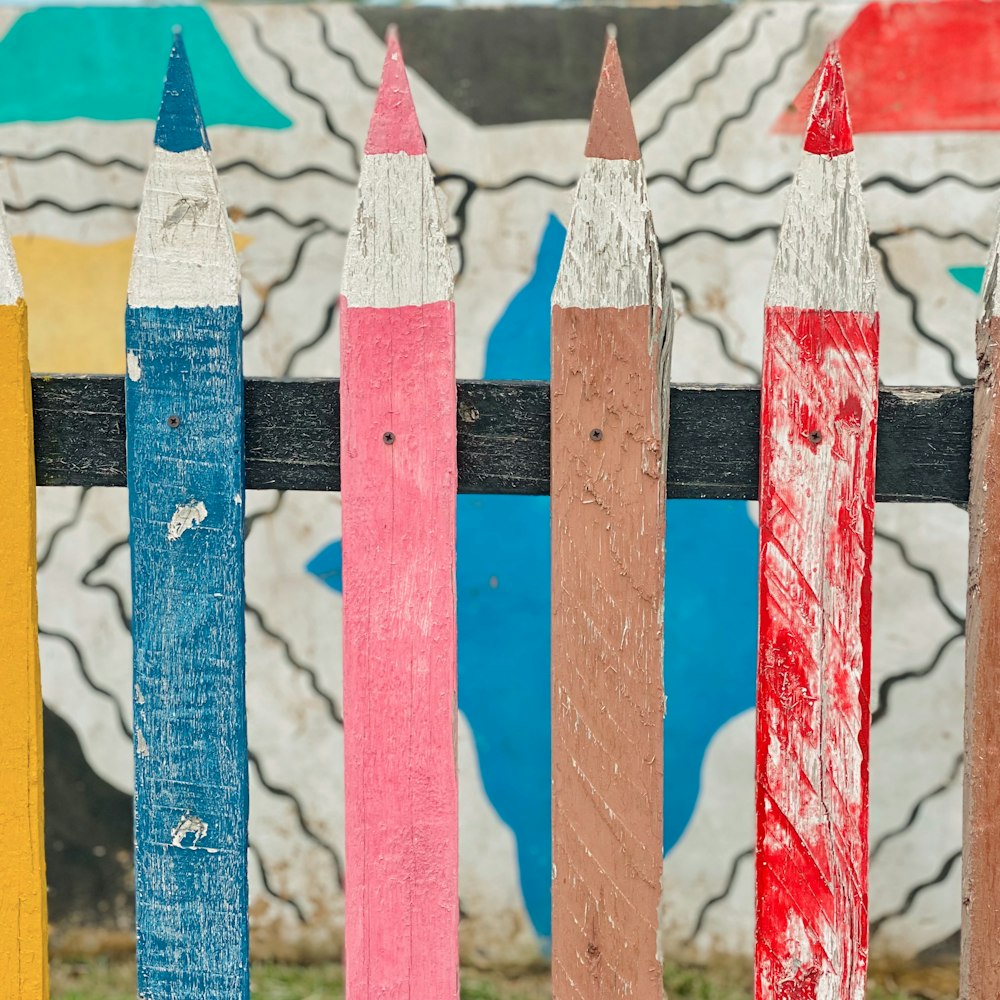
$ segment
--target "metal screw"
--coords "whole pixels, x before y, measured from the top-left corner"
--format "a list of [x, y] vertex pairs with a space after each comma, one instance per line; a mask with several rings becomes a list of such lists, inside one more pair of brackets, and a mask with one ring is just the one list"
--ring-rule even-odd
[[395, 436], [393, 432], [388, 431], [383, 434], [383, 442], [387, 445], [392, 445], [395, 440]]
[[601, 441], [603, 437], [603, 432], [600, 428], [595, 428], [590, 431], [590, 439], [593, 441]]
[[822, 440], [822, 435], [820, 431], [814, 430], [808, 434], [808, 439], [811, 443], [815, 444], [819, 444]]
[[167, 419], [167, 425], [172, 428], [177, 428], [181, 422], [180, 418], [176, 415], [170, 415]]

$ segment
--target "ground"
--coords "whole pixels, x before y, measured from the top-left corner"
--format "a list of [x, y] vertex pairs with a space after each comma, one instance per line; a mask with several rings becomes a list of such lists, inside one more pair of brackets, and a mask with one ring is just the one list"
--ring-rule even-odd
[[[53, 962], [52, 1000], [133, 1000], [135, 971], [132, 963], [95, 960], [77, 961], [62, 959]], [[341, 966], [323, 965], [305, 967], [282, 965], [259, 964], [254, 967], [252, 983], [252, 1000], [340, 1000], [343, 996], [343, 972]], [[665, 983], [669, 1000], [751, 1000], [752, 994], [748, 969], [730, 965], [710, 971], [691, 967], [668, 966], [665, 971]], [[957, 995], [957, 969], [949, 966], [911, 970], [899, 974], [880, 973], [869, 990], [869, 1000], [953, 1000]], [[531, 976], [511, 980], [467, 970], [462, 979], [462, 1000], [546, 1000], [550, 995], [547, 976]]]

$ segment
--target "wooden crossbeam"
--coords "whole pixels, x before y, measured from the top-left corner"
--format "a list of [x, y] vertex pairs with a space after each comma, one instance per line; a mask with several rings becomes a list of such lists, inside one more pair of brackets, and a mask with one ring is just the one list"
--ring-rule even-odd
[[[968, 502], [973, 389], [950, 387], [893, 387], [880, 390], [879, 406], [876, 499], [881, 502]], [[339, 384], [338, 379], [253, 380], [245, 381], [247, 488], [328, 491], [340, 489]], [[549, 386], [544, 381], [458, 381], [458, 451], [459, 493], [545, 495], [549, 489]], [[673, 498], [756, 499], [758, 490], [759, 394], [758, 387], [674, 385], [671, 389], [671, 425], [666, 496]], [[40, 486], [125, 486], [126, 480], [123, 379], [119, 376], [33, 376], [36, 471]]]

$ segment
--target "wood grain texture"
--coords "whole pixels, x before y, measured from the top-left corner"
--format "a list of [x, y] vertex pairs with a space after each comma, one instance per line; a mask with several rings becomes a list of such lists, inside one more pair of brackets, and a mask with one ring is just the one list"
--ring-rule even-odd
[[[553, 863], [552, 975], [555, 1000], [605, 1000], [609, 995], [656, 1000], [663, 994], [657, 940], [662, 868], [664, 495], [669, 323], [664, 323], [662, 273], [639, 161], [601, 158], [638, 151], [616, 46], [609, 40], [593, 115], [586, 167], [577, 192], [552, 312], [551, 510], [552, 522], [552, 783]], [[632, 182], [623, 186], [614, 180], [628, 175]]]
[[[243, 399], [241, 310], [238, 304], [238, 266], [224, 213], [191, 209], [205, 190], [218, 200], [217, 178], [204, 148], [199, 177], [192, 181], [189, 151], [160, 147], [157, 167], [147, 180], [157, 188], [141, 207], [130, 291], [141, 289], [138, 306], [130, 301], [126, 314], [126, 414], [132, 570], [133, 702], [136, 795], [135, 847], [138, 995], [142, 1000], [242, 1000], [249, 998], [247, 848], [248, 792], [245, 690], [243, 515]], [[165, 88], [163, 117], [179, 124], [196, 116], [193, 89], [183, 87], [184, 51], [175, 43]], [[186, 228], [191, 278], [186, 294], [205, 304], [181, 306], [171, 302], [173, 254], [178, 228]], [[155, 281], [160, 246], [171, 263], [162, 286]], [[180, 130], [181, 137], [199, 134], [194, 127]], [[213, 266], [198, 270], [199, 255]]]
[[961, 933], [961, 997], [965, 1000], [993, 1000], [1000, 995], [1000, 771], [1000, 495], [1000, 413], [997, 406], [997, 376], [1000, 371], [1000, 316], [997, 311], [998, 241], [994, 242], [985, 283], [983, 312], [977, 326], [978, 379], [975, 387], [969, 508], [970, 549], [966, 633], [962, 928]]
[[[14, 1000], [45, 1000], [48, 995], [47, 927], [42, 786], [42, 706], [37, 631], [35, 499], [31, 390], [28, 365], [26, 308], [23, 301], [0, 304], [0, 464], [2, 468], [3, 500], [0, 504], [0, 634], [3, 723], [0, 727], [0, 996]], [[8, 242], [0, 212], [0, 242]], [[0, 293], [7, 291], [0, 279]]]
[[[761, 408], [760, 615], [757, 705], [756, 992], [758, 1000], [864, 1000], [867, 965], [868, 771], [871, 616], [871, 558], [873, 538], [878, 324], [860, 188], [850, 157], [850, 136], [825, 134], [848, 126], [839, 58], [830, 52], [821, 76], [798, 183], [810, 186], [819, 160], [833, 200], [789, 196], [766, 312]], [[832, 309], [830, 302], [843, 303], [849, 310]]]
[[456, 455], [455, 324], [451, 274], [443, 228], [398, 43], [391, 33], [359, 185], [358, 210], [347, 243], [341, 305], [341, 409], [346, 877], [346, 989], [349, 1000], [407, 996], [413, 1000], [458, 1000], [458, 800], [456, 758], [457, 638], [455, 578], [457, 462]]
[[[879, 394], [876, 494], [878, 502], [967, 502], [973, 391], [971, 387], [899, 387], [884, 387]], [[548, 382], [460, 380], [457, 384], [458, 493], [547, 495], [550, 481], [550, 407]], [[249, 379], [245, 381], [247, 488], [331, 491], [340, 489], [340, 387], [338, 379]], [[667, 497], [757, 500], [759, 487], [760, 392], [756, 386], [672, 385]], [[39, 484], [58, 486], [124, 486], [126, 482], [123, 379], [117, 376], [34, 376], [33, 381], [36, 469]]]

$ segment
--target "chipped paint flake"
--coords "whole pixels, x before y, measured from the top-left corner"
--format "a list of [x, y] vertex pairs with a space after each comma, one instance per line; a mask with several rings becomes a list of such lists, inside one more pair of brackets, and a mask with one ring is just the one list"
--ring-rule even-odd
[[[208, 824], [190, 811], [186, 811], [171, 832], [171, 845], [180, 848], [186, 847], [191, 848], [197, 847], [199, 842], [208, 833]], [[189, 845], [184, 842], [189, 834], [193, 836], [193, 842]]]
[[191, 528], [202, 523], [207, 517], [207, 509], [202, 501], [191, 501], [186, 504], [178, 504], [168, 526], [167, 537], [169, 541], [175, 541]]
[[149, 747], [147, 742], [145, 739], [141, 729], [137, 728], [136, 731], [136, 753], [143, 758], [149, 758]]
[[126, 357], [126, 366], [128, 378], [133, 382], [137, 382], [141, 379], [142, 373], [140, 360], [138, 354], [132, 350], [128, 350]]

